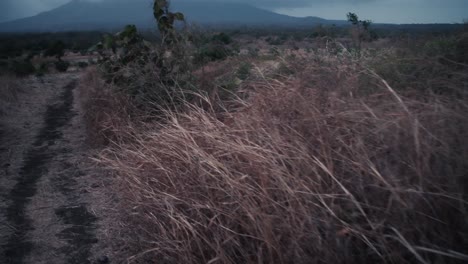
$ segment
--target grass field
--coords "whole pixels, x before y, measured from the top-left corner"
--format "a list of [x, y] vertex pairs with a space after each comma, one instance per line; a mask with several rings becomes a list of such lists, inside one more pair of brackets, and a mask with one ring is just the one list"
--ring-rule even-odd
[[[143, 107], [124, 92], [102, 81], [92, 68], [82, 86], [88, 117], [89, 138], [106, 146], [96, 159], [116, 175], [111, 191], [119, 200], [116, 208], [121, 214], [117, 247], [131, 255], [128, 260], [139, 262], [179, 263], [461, 263], [468, 260], [466, 247], [468, 236], [467, 214], [468, 166], [467, 66], [450, 42], [462, 37], [432, 40], [416, 39], [414, 43], [383, 41], [369, 45], [357, 54], [338, 41], [320, 41], [310, 48], [268, 48], [207, 63], [192, 70], [190, 81], [177, 79], [170, 85], [160, 82], [163, 88], [177, 91], [172, 98], [178, 107], [159, 107], [155, 113]], [[425, 50], [416, 48], [422, 43]]]

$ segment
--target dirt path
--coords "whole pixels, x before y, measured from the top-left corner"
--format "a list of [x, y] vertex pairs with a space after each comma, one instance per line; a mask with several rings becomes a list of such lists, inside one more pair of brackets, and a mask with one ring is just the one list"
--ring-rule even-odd
[[84, 142], [84, 132], [78, 105], [75, 101], [78, 74], [61, 74], [40, 79], [32, 78], [23, 84], [27, 88], [20, 98], [21, 102], [2, 117], [0, 125], [0, 163], [2, 170], [0, 177], [0, 259], [0, 263], [93, 263], [92, 247], [98, 242], [96, 237], [97, 217], [89, 209], [90, 196], [87, 183], [79, 180], [86, 174], [86, 148]]

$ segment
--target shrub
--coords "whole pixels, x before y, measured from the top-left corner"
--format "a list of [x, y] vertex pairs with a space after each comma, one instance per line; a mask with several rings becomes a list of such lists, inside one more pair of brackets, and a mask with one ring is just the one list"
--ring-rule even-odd
[[46, 56], [55, 57], [58, 59], [65, 55], [64, 54], [66, 46], [65, 43], [59, 40], [52, 43], [50, 45], [47, 49], [44, 54]]
[[78, 67], [83, 68], [85, 68], [89, 66], [90, 65], [86, 62], [81, 61], [79, 62], [78, 63]]
[[227, 47], [223, 45], [217, 44], [208, 44], [203, 47], [195, 54], [195, 58], [194, 59], [195, 63], [202, 63], [212, 61], [222, 60], [226, 58], [231, 55], [232, 55], [232, 51]]
[[[0, 99], [1, 105], [10, 103], [15, 102], [16, 102], [18, 98], [18, 94], [21, 90], [21, 88], [19, 84], [18, 83], [18, 79], [17, 79], [13, 76], [4, 75], [0, 75]], [[2, 110], [0, 105], [0, 112]]]
[[55, 68], [60, 72], [66, 72], [68, 69], [70, 65], [70, 63], [66, 61], [60, 60], [59, 60], [55, 62]]
[[252, 69], [252, 64], [243, 62], [245, 63], [243, 63], [242, 62], [237, 71], [237, 77], [242, 80], [246, 80], [249, 77], [251, 69]]
[[233, 41], [230, 36], [222, 32], [222, 33], [217, 34], [212, 37], [212, 41], [215, 42], [217, 42], [226, 45], [231, 44]]
[[42, 62], [39, 67], [36, 71], [36, 76], [44, 76], [48, 71], [48, 63], [46, 62]]
[[10, 64], [9, 70], [14, 74], [17, 76], [21, 77], [29, 75], [35, 73], [36, 70], [33, 64], [28, 60], [13, 60]]
[[460, 61], [461, 62], [468, 63], [468, 33], [464, 33], [466, 34], [461, 35], [457, 41], [456, 46], [456, 59]]
[[444, 38], [440, 38], [442, 39], [433, 40], [426, 43], [423, 48], [425, 53], [430, 56], [446, 56], [452, 54], [454, 50], [455, 51], [457, 43], [454, 39]]
[[105, 83], [100, 75], [98, 70], [94, 67], [89, 67], [86, 71], [78, 86], [81, 94], [80, 99], [81, 104], [85, 110], [83, 118], [86, 126], [87, 138], [87, 143], [96, 147], [101, 147], [107, 145], [111, 142], [123, 142], [126, 136], [124, 132], [118, 133], [125, 130], [123, 128], [130, 125], [130, 121], [137, 122], [137, 117], [139, 114], [132, 104], [130, 99], [127, 94], [120, 92], [110, 85]]

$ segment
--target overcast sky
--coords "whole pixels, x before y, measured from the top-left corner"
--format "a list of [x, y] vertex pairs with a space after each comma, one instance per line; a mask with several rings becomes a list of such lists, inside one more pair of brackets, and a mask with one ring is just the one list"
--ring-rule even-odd
[[[210, 0], [213, 1], [222, 1], [243, 2], [255, 5], [281, 13], [296, 16], [316, 16], [328, 19], [345, 19], [345, 14], [350, 11], [358, 14], [360, 18], [373, 20], [374, 22], [389, 23], [461, 23], [464, 19], [468, 19], [468, 0]], [[72, 0], [0, 0], [0, 21], [5, 21], [34, 15], [38, 13], [52, 9]], [[80, 1], [123, 1], [121, 0], [77, 0]], [[208, 1], [206, 0], [183, 0], [186, 1]]]

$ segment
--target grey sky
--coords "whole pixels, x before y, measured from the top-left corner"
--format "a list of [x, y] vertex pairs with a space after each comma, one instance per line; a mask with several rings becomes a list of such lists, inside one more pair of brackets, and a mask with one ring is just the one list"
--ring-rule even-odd
[[[213, 0], [216, 1], [223, 1], [242, 2], [255, 5], [281, 13], [296, 16], [317, 16], [329, 19], [344, 19], [346, 13], [350, 11], [357, 13], [360, 17], [373, 20], [375, 22], [404, 23], [459, 23], [468, 18], [468, 0]], [[40, 12], [46, 11], [59, 6], [72, 0], [0, 0], [0, 21], [5, 21], [34, 15]], [[80, 1], [124, 1], [122, 0], [77, 0]], [[187, 1], [208, 1], [206, 0], [184, 0]]]

